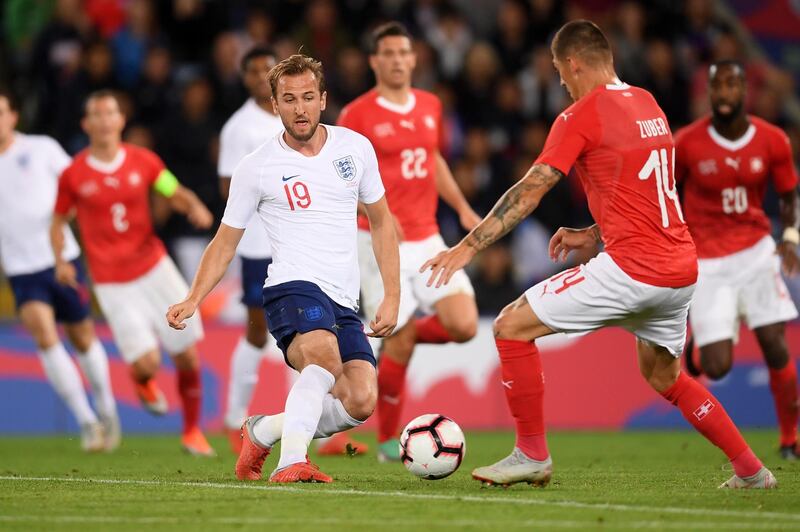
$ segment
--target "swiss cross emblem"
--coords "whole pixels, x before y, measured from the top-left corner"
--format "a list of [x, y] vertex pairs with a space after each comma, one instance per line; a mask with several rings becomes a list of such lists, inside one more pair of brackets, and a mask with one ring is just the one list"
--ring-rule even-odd
[[696, 418], [699, 421], [703, 419], [712, 411], [715, 406], [713, 402], [709, 399], [706, 399], [693, 413]]
[[752, 173], [762, 173], [764, 166], [763, 161], [761, 157], [752, 157], [750, 160], [750, 169]]
[[139, 173], [137, 172], [132, 172], [131, 174], [130, 172], [128, 179], [131, 186], [135, 187], [139, 185], [141, 181], [141, 177]]

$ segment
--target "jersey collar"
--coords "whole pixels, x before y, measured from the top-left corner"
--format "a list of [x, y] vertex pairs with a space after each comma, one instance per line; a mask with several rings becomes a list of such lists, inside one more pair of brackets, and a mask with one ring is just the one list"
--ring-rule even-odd
[[712, 140], [719, 146], [730, 151], [737, 151], [745, 147], [753, 138], [756, 132], [756, 128], [752, 121], [743, 135], [737, 139], [733, 140], [727, 139], [717, 132], [712, 123], [708, 125], [707, 131]]
[[86, 162], [89, 167], [99, 172], [103, 173], [110, 174], [118, 170], [124, 162], [126, 157], [126, 151], [124, 147], [120, 147], [120, 148], [112, 161], [106, 162], [100, 160], [90, 154], [87, 157]]
[[400, 114], [407, 114], [414, 109], [416, 102], [416, 98], [413, 92], [409, 92], [409, 96], [407, 100], [404, 104], [397, 104], [390, 101], [382, 96], [377, 96], [376, 103], [380, 106], [390, 111]]

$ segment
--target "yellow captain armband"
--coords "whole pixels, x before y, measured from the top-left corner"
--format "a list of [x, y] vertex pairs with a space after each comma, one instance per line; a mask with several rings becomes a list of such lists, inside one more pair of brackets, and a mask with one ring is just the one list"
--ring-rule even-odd
[[160, 194], [168, 198], [173, 196], [180, 184], [176, 177], [172, 172], [165, 168], [159, 174], [152, 187]]

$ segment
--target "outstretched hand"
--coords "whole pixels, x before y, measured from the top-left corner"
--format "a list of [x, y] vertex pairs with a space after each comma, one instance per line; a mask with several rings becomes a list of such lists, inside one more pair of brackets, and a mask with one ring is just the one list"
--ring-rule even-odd
[[434, 257], [425, 262], [418, 272], [423, 273], [430, 268], [431, 274], [426, 286], [431, 286], [435, 283], [437, 288], [441, 287], [443, 284], [447, 284], [455, 272], [465, 267], [472, 259], [476, 253], [474, 248], [459, 242], [458, 245], [441, 252]]

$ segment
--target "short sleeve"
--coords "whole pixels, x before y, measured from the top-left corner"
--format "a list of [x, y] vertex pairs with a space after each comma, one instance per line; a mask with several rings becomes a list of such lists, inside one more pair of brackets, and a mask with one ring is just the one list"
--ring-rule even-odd
[[771, 174], [776, 191], [781, 194], [791, 191], [798, 186], [798, 175], [794, 164], [791, 145], [788, 136], [782, 132], [778, 132], [774, 137], [772, 149]]
[[261, 175], [261, 169], [253, 163], [252, 156], [246, 156], [233, 171], [228, 199], [223, 217], [221, 222], [231, 227], [239, 229], [245, 229], [252, 216], [256, 213], [261, 199], [260, 181]]
[[573, 113], [568, 109], [557, 117], [551, 127], [542, 152], [536, 160], [534, 164], [546, 164], [559, 170], [564, 174], [568, 174], [573, 165], [587, 145], [590, 136], [595, 128], [586, 118], [587, 109], [583, 106], [580, 113]]
[[225, 178], [231, 177], [236, 167], [243, 158], [248, 154], [246, 144], [240, 137], [239, 130], [229, 121], [223, 128], [220, 135], [219, 157], [218, 159], [217, 172], [220, 177]]
[[[166, 169], [166, 166], [162, 159], [156, 154], [149, 150], [141, 148], [136, 149], [137, 156], [141, 158], [147, 171], [147, 175], [143, 177], [149, 186], [153, 186], [160, 176], [162, 171]], [[129, 146], [127, 149], [131, 149]]]
[[75, 199], [74, 192], [70, 184], [68, 170], [65, 170], [61, 175], [59, 179], [56, 200], [54, 209], [55, 213], [63, 216], [67, 216], [73, 208], [75, 204]]
[[49, 154], [48, 160], [48, 168], [54, 176], [58, 176], [71, 164], [71, 158], [63, 149], [59, 143], [54, 139], [46, 137]]
[[359, 201], [365, 204], [371, 204], [377, 202], [384, 196], [385, 192], [380, 174], [376, 153], [368, 140], [363, 139], [364, 163], [365, 165], [363, 174], [359, 184]]

